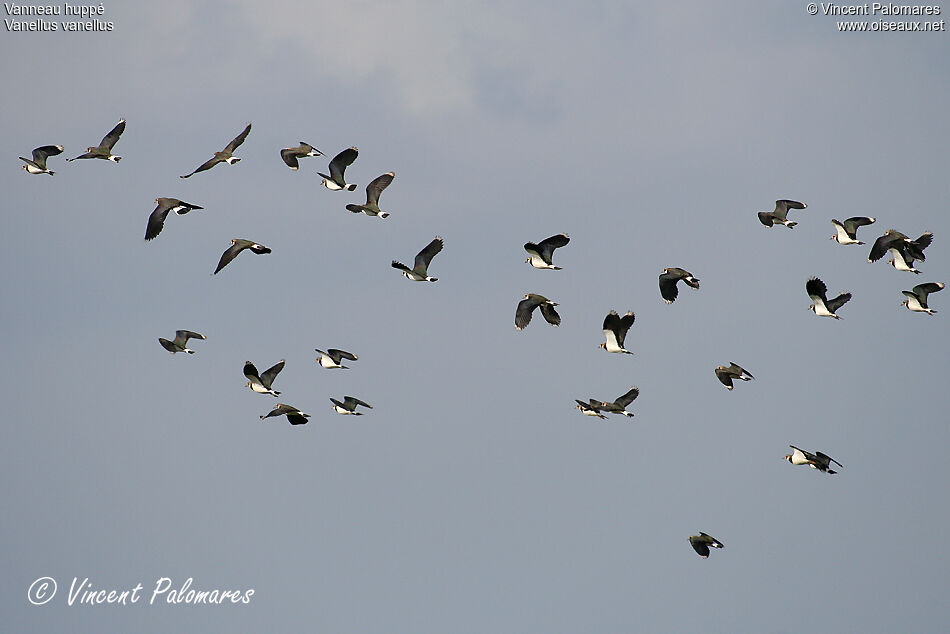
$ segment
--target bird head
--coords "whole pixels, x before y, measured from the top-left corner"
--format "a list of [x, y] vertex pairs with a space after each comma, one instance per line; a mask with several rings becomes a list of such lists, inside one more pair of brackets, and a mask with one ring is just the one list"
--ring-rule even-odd
[[783, 459], [790, 463], [792, 462], [792, 455], [790, 454], [786, 454]]
[[599, 347], [606, 350], [606, 342], [604, 342], [599, 344]]

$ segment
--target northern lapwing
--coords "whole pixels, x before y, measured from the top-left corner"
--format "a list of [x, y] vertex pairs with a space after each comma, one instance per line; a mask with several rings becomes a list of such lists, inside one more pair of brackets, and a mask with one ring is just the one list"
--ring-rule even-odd
[[755, 379], [749, 372], [733, 362], [728, 366], [717, 366], [714, 371], [720, 382], [730, 391], [733, 389], [733, 380], [740, 380], [747, 381]]
[[837, 319], [841, 318], [834, 313], [852, 298], [852, 294], [849, 292], [842, 293], [830, 300], [827, 299], [827, 288], [824, 282], [818, 278], [812, 277], [807, 280], [806, 285], [806, 292], [813, 303], [808, 307], [819, 316], [827, 316]]
[[285, 415], [291, 425], [302, 425], [307, 423], [310, 414], [303, 412], [292, 406], [284, 404], [278, 403], [268, 414], [259, 416], [261, 420], [271, 417], [275, 417]]
[[605, 343], [601, 343], [600, 347], [611, 353], [617, 353], [634, 354], [624, 348], [624, 342], [626, 334], [635, 321], [635, 314], [631, 311], [627, 311], [622, 318], [615, 310], [611, 310], [605, 318], [603, 324], [603, 333], [606, 339]]
[[202, 207], [173, 198], [160, 197], [155, 199], [157, 206], [149, 216], [145, 236], [145, 241], [150, 241], [159, 235], [163, 228], [165, 220], [169, 212], [172, 211], [179, 215], [183, 215], [193, 210], [199, 210], [204, 208]]
[[931, 244], [933, 237], [932, 232], [925, 232], [916, 240], [912, 240], [904, 234], [890, 228], [881, 236], [875, 240], [868, 257], [868, 262], [874, 262], [882, 258], [890, 250], [895, 259], [890, 263], [900, 270], [906, 270], [916, 272], [912, 267], [913, 260], [925, 261], [924, 250]]
[[346, 415], [362, 415], [362, 412], [355, 411], [358, 406], [363, 406], [367, 408], [372, 409], [371, 405], [361, 400], [351, 396], [344, 396], [344, 401], [341, 402], [331, 397], [332, 406], [331, 408], [339, 414]]
[[250, 249], [254, 254], [267, 254], [273, 252], [270, 248], [252, 241], [243, 239], [232, 239], [230, 247], [223, 253], [213, 274], [216, 274], [228, 264], [241, 252], [246, 249]]
[[843, 468], [843, 465], [829, 456], [821, 452], [811, 453], [790, 445], [793, 450], [793, 454], [788, 454], [784, 456], [785, 460], [794, 465], [807, 465], [824, 473], [833, 474], [838, 473], [830, 468], [831, 461]]
[[842, 222], [832, 218], [831, 222], [835, 228], [837, 232], [829, 238], [843, 245], [861, 245], [866, 244], [862, 241], [857, 240], [856, 233], [859, 227], [869, 225], [875, 223], [875, 218], [871, 217], [851, 217]]
[[176, 330], [176, 334], [174, 340], [170, 340], [162, 338], [157, 339], [164, 349], [172, 353], [184, 352], [193, 355], [195, 351], [186, 347], [187, 341], [191, 338], [205, 340], [207, 336], [188, 330]]
[[358, 150], [355, 146], [342, 151], [333, 158], [329, 165], [330, 176], [319, 172], [318, 173], [323, 179], [322, 183], [329, 189], [335, 191], [343, 190], [352, 191], [356, 190], [357, 184], [347, 184], [344, 177], [345, 168], [355, 161], [358, 155]]
[[682, 279], [687, 285], [693, 289], [698, 289], [700, 280], [684, 269], [672, 267], [674, 268], [665, 268], [659, 277], [659, 287], [662, 298], [666, 303], [671, 304], [678, 296], [677, 282]]
[[113, 155], [112, 150], [114, 146], [125, 129], [126, 125], [125, 119], [121, 119], [115, 127], [103, 138], [98, 146], [94, 147], [88, 147], [87, 152], [71, 159], [66, 159], [67, 162], [80, 159], [100, 159], [109, 160], [118, 163], [122, 157]]
[[547, 238], [536, 244], [532, 242], [528, 242], [524, 244], [524, 250], [531, 256], [524, 261], [539, 269], [561, 270], [562, 267], [555, 266], [552, 260], [554, 250], [567, 245], [570, 241], [569, 236], [565, 233], [561, 233]]
[[49, 145], [36, 148], [32, 151], [32, 160], [22, 157], [17, 157], [26, 163], [21, 167], [30, 174], [46, 174], [53, 175], [56, 173], [47, 168], [47, 158], [61, 154], [64, 149], [61, 145]]
[[280, 155], [285, 164], [292, 170], [296, 171], [299, 167], [298, 159], [306, 157], [311, 157], [322, 156], [323, 153], [306, 142], [300, 141], [300, 146], [292, 148], [285, 148], [280, 151]]
[[911, 291], [903, 290], [902, 293], [909, 298], [902, 302], [902, 305], [915, 312], [923, 312], [932, 315], [938, 311], [928, 308], [927, 298], [929, 294], [938, 292], [945, 287], [945, 283], [934, 282], [915, 285]]
[[784, 199], [776, 200], [775, 209], [771, 212], [762, 211], [757, 214], [761, 223], [767, 227], [771, 227], [775, 224], [781, 224], [791, 229], [799, 223], [787, 220], [787, 214], [790, 209], [804, 209], [808, 206], [803, 203], [796, 201]]
[[443, 247], [443, 239], [437, 236], [415, 256], [414, 265], [412, 269], [401, 263], [395, 260], [392, 261], [391, 266], [401, 271], [406, 278], [413, 281], [425, 281], [436, 282], [439, 278], [431, 277], [427, 274], [427, 269], [433, 257], [441, 251]]
[[188, 178], [197, 173], [208, 170], [220, 163], [225, 162], [232, 165], [240, 161], [241, 159], [233, 156], [233, 152], [244, 142], [251, 129], [251, 123], [248, 123], [245, 129], [237, 136], [221, 151], [215, 152], [212, 158], [202, 164], [190, 173], [185, 175], [181, 175], [180, 178]]
[[388, 172], [379, 176], [370, 182], [366, 188], [366, 195], [367, 199], [365, 205], [347, 204], [346, 209], [354, 213], [363, 213], [370, 216], [375, 216], [385, 219], [390, 215], [388, 212], [380, 210], [378, 203], [379, 197], [382, 191], [391, 184], [395, 176], [395, 172]]
[[270, 394], [276, 397], [281, 393], [272, 389], [272, 384], [276, 377], [282, 370], [286, 361], [282, 359], [277, 363], [260, 375], [255, 365], [250, 361], [246, 361], [243, 370], [243, 374], [248, 380], [247, 386], [254, 392], [262, 394]]
[[708, 558], [710, 553], [709, 548], [711, 547], [721, 549], [725, 546], [718, 540], [703, 532], [702, 532], [697, 536], [691, 536], [688, 538], [692, 547], [701, 558]]
[[602, 402], [596, 403], [599, 411], [610, 413], [619, 414], [629, 417], [633, 417], [634, 413], [626, 411], [626, 407], [630, 405], [639, 395], [639, 391], [637, 387], [633, 386], [625, 393], [612, 402]]
[[342, 350], [329, 348], [325, 351], [319, 349], [315, 349], [321, 356], [315, 361], [320, 364], [322, 368], [331, 369], [349, 369], [342, 364], [343, 359], [357, 361], [359, 356]]
[[577, 409], [585, 415], [595, 417], [602, 419], [606, 419], [606, 416], [601, 413], [599, 408], [601, 404], [600, 402], [593, 399], [590, 399], [588, 403], [577, 399], [575, 399]]
[[514, 321], [516, 329], [522, 330], [530, 323], [534, 309], [540, 306], [541, 313], [545, 320], [554, 327], [558, 326], [561, 322], [561, 318], [554, 308], [558, 304], [538, 294], [527, 293], [517, 306]]

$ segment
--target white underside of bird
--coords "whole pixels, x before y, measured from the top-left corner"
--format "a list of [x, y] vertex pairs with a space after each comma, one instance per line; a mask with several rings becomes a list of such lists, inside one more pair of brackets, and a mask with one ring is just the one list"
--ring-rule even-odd
[[836, 319], [840, 319], [840, 317], [829, 311], [827, 309], [823, 301], [819, 298], [813, 298], [814, 303], [808, 308], [814, 311], [816, 315], [821, 316], [828, 316]]
[[836, 233], [835, 239], [838, 243], [843, 245], [860, 244], [864, 243], [856, 239], [852, 239], [847, 233], [843, 226], [835, 225]]
[[32, 164], [27, 164], [23, 166], [29, 174], [36, 174], [49, 173], [49, 170], [44, 170], [39, 168]]
[[320, 358], [316, 361], [324, 368], [331, 369], [338, 369], [345, 368], [342, 363], [338, 364], [334, 362], [332, 358], [326, 355], [321, 354]]
[[538, 254], [533, 252], [529, 252], [530, 256], [529, 261], [532, 266], [536, 268], [541, 269], [559, 270], [562, 268], [551, 264], [546, 263]]
[[622, 353], [633, 354], [621, 346], [618, 345], [615, 335], [612, 331], [605, 331], [605, 351], [612, 353]]
[[797, 449], [793, 449], [790, 462], [794, 465], [804, 465], [806, 464], [814, 468], [814, 465], [808, 459], [801, 451]]
[[361, 415], [361, 412], [352, 411], [344, 408], [337, 405], [332, 405], [332, 407], [338, 414], [347, 415]]
[[920, 274], [920, 271], [908, 265], [900, 251], [900, 250], [891, 248], [889, 251], [894, 258], [888, 262], [896, 269], [900, 271], [912, 272], [916, 274]]
[[273, 390], [274, 389], [267, 388], [261, 384], [253, 381], [249, 381], [247, 385], [253, 391], [257, 393], [264, 394], [270, 394], [276, 397], [280, 393]]

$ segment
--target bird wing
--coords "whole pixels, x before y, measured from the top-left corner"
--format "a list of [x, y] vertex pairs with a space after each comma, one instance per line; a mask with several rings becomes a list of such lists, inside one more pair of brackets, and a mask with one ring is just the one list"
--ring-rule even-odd
[[561, 233], [542, 240], [537, 246], [540, 252], [539, 255], [549, 263], [550, 263], [555, 249], [565, 246], [571, 241], [569, 237], [566, 233]]
[[245, 129], [237, 136], [225, 147], [224, 152], [231, 153], [239, 147], [245, 140], [249, 133], [251, 129], [251, 123], [248, 123]]
[[624, 394], [617, 398], [614, 403], [622, 407], [622, 408], [626, 408], [630, 403], [638, 397], [639, 393], [638, 387], [634, 386], [628, 391]]
[[680, 277], [674, 274], [668, 273], [662, 273], [659, 277], [659, 287], [662, 298], [668, 303], [672, 303], [678, 295], [678, 289], [676, 284]]
[[609, 344], [622, 349], [622, 336], [620, 332], [621, 328], [621, 319], [616, 311], [611, 310], [605, 318], [603, 324], [603, 333]]
[[893, 243], [901, 239], [903, 234], [895, 233], [885, 233], [885, 234], [876, 239], [871, 248], [868, 258], [869, 262], [873, 262], [879, 260], [888, 250]]
[[515, 320], [515, 325], [518, 330], [524, 329], [531, 321], [533, 310], [541, 303], [530, 297], [520, 301], [516, 309]]
[[556, 311], [552, 302], [546, 302], [539, 305], [542, 315], [549, 324], [556, 327], [560, 325], [561, 321], [561, 317]]
[[728, 388], [732, 388], [733, 386], [732, 375], [728, 368], [721, 368], [717, 367], [714, 371], [719, 381]]
[[331, 180], [340, 182], [344, 182], [344, 174], [345, 168], [354, 162], [358, 155], [358, 151], [356, 147], [352, 147], [342, 151], [332, 159], [329, 165]]
[[405, 272], [411, 272], [411, 269], [407, 266], [397, 261], [393, 260], [391, 264], [393, 268], [395, 268], [401, 270]]
[[754, 380], [754, 376], [746, 370], [734, 362], [730, 362], [730, 369], [734, 372], [737, 377], [742, 377], [740, 376], [745, 375]]
[[366, 187], [367, 199], [367, 205], [374, 205], [378, 204], [378, 200], [381, 193], [384, 189], [390, 185], [394, 178], [394, 172], [390, 172], [379, 176], [370, 182]]
[[171, 207], [166, 205], [163, 200], [156, 207], [150, 215], [148, 219], [145, 237], [146, 241], [152, 240], [159, 235], [163, 228], [166, 217]]
[[779, 218], [784, 222], [787, 218], [788, 209], [802, 209], [807, 208], [805, 204], [800, 202], [786, 199], [776, 200], [775, 209], [773, 213], [775, 217]]
[[617, 334], [617, 338], [618, 344], [622, 347], [627, 333], [635, 321], [635, 314], [631, 311], [627, 311], [624, 316], [620, 318], [619, 327]]
[[697, 554], [703, 558], [708, 558], [709, 554], [710, 554], [708, 546], [701, 538], [691, 537], [689, 539], [691, 545]]
[[[932, 282], [917, 285], [912, 288], [912, 293], [924, 300], [925, 300], [930, 293], [938, 292], [944, 288], [945, 284]], [[907, 290], [902, 292], [907, 293]]]
[[341, 350], [332, 348], [327, 350], [327, 354], [333, 359], [335, 363], [339, 364], [342, 359], [348, 359], [353, 361], [358, 360], [357, 355]]
[[299, 425], [306, 424], [308, 421], [307, 417], [300, 413], [287, 413], [286, 415], [288, 420], [291, 425]]
[[771, 212], [761, 211], [763, 212], [758, 212], [757, 216], [762, 224], [768, 227], [772, 227], [774, 223], [774, 216]]
[[117, 141], [125, 129], [126, 125], [125, 120], [121, 120], [108, 134], [104, 136], [100, 143], [99, 148], [105, 149], [111, 151]]
[[414, 262], [414, 269], [423, 271], [426, 270], [433, 257], [443, 249], [443, 239], [437, 235], [433, 240], [416, 255]]
[[825, 302], [825, 305], [829, 312], [833, 313], [852, 298], [852, 294], [849, 292], [845, 292], [830, 300]]
[[261, 382], [261, 378], [256, 367], [252, 362], [248, 361], [247, 360], [243, 368], [243, 373], [246, 378], [250, 381]]
[[910, 241], [909, 240], [905, 246], [908, 252], [913, 258], [921, 261], [925, 261], [925, 257], [923, 251], [932, 243], [933, 235], [931, 232], [926, 232], [920, 236], [917, 240]]
[[819, 451], [815, 453], [817, 457], [826, 467], [829, 465], [829, 462], [833, 462], [843, 469], [843, 465], [829, 456]]
[[357, 398], [350, 396], [344, 396], [344, 406], [347, 406], [348, 409], [355, 410], [356, 406], [361, 405], [370, 409], [372, 409], [371, 405]]
[[47, 157], [60, 154], [64, 151], [61, 146], [48, 145], [35, 148], [32, 153], [33, 162], [40, 166], [41, 168], [46, 169], [46, 161]]
[[852, 237], [856, 235], [857, 227], [873, 224], [876, 220], [866, 217], [851, 217], [844, 221], [843, 225], [846, 230]]
[[285, 164], [293, 170], [297, 170], [299, 168], [297, 148], [285, 148], [280, 151], [281, 157]]
[[260, 380], [264, 387], [270, 389], [272, 384], [276, 377], [282, 370], [285, 364], [285, 360], [282, 359], [276, 364], [267, 370], [260, 376]]
[[246, 241], [236, 241], [233, 245], [224, 251], [213, 274], [217, 274], [221, 270], [228, 264], [242, 251], [251, 245], [244, 243]]
[[203, 340], [207, 338], [199, 333], [187, 330], [176, 330], [175, 343], [185, 344], [189, 339], [194, 338]]
[[163, 338], [158, 338], [159, 342], [162, 346], [162, 347], [171, 352], [177, 352], [177, 348], [173, 342], [167, 339]]
[[819, 299], [827, 304], [826, 298], [827, 288], [824, 282], [818, 278], [813, 277], [808, 279], [806, 282], [806, 292], [810, 298], [814, 300]]
[[180, 178], [188, 178], [197, 173], [208, 170], [217, 164], [225, 160], [216, 155], [199, 166], [190, 173], [186, 175], [181, 175]]

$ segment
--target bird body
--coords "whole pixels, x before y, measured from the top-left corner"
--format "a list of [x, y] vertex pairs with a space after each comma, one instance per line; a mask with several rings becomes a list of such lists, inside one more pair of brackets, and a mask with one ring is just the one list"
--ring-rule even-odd
[[[612, 402], [597, 402], [599, 411], [610, 413], [619, 414], [629, 417], [633, 417], [634, 413], [626, 411], [626, 407], [639, 396], [639, 391], [637, 387], [633, 386], [625, 393]], [[591, 403], [596, 403], [592, 399]]]
[[414, 265], [412, 269], [397, 261], [392, 261], [392, 267], [401, 270], [403, 275], [408, 279], [412, 281], [426, 281], [435, 282], [439, 279], [428, 275], [427, 269], [433, 257], [441, 251], [443, 247], [443, 239], [439, 236], [437, 236], [415, 256]]
[[794, 453], [785, 455], [784, 459], [795, 466], [806, 465], [825, 473], [832, 474], [838, 473], [830, 468], [831, 461], [840, 467], [844, 466], [829, 456], [821, 452], [811, 453], [790, 445]]
[[576, 404], [576, 409], [580, 410], [584, 415], [606, 419], [606, 416], [600, 412], [600, 403], [591, 398], [587, 404], [583, 401], [575, 399]]
[[251, 129], [251, 123], [248, 123], [245, 129], [236, 137], [221, 151], [215, 152], [212, 158], [207, 161], [188, 174], [180, 176], [180, 178], [188, 178], [197, 173], [209, 170], [216, 165], [223, 162], [232, 165], [240, 161], [240, 158], [233, 156], [233, 152], [244, 142]]
[[330, 176], [319, 172], [317, 173], [323, 177], [323, 185], [333, 191], [345, 190], [350, 191], [354, 191], [358, 185], [346, 183], [344, 175], [346, 167], [352, 164], [356, 159], [358, 155], [358, 150], [355, 146], [342, 151], [333, 158], [329, 165]]
[[183, 352], [193, 355], [195, 351], [186, 347], [187, 341], [192, 338], [204, 340], [207, 338], [203, 335], [189, 330], [177, 330], [176, 335], [174, 340], [170, 340], [162, 338], [158, 339], [159, 343], [167, 350], [172, 353]]
[[292, 406], [280, 403], [278, 403], [268, 414], [259, 416], [261, 420], [271, 417], [286, 415], [288, 422], [292, 425], [299, 425], [306, 424], [310, 415]]
[[907, 236], [897, 230], [889, 229], [883, 235], [876, 239], [869, 253], [868, 262], [874, 262], [882, 258], [889, 250], [895, 258], [889, 262], [899, 270], [920, 273], [912, 267], [914, 260], [925, 261], [924, 250], [932, 243], [933, 234], [927, 231], [914, 241]]
[[517, 330], [522, 330], [530, 323], [534, 309], [540, 306], [541, 313], [545, 320], [554, 327], [558, 326], [561, 322], [561, 318], [554, 308], [558, 304], [538, 294], [528, 293], [524, 297], [519, 303], [516, 309], [515, 320], [515, 326]]
[[246, 249], [250, 249], [254, 254], [267, 254], [272, 252], [270, 248], [252, 241], [241, 239], [232, 239], [230, 247], [223, 253], [213, 274], [216, 274], [226, 266], [241, 252]]
[[121, 119], [111, 131], [105, 135], [98, 146], [94, 147], [88, 147], [86, 153], [71, 159], [66, 159], [67, 162], [80, 159], [103, 159], [118, 163], [122, 157], [113, 155], [112, 150], [114, 146], [125, 129], [126, 125], [125, 119]]
[[603, 324], [603, 331], [606, 341], [599, 346], [610, 353], [615, 353], [634, 354], [624, 348], [624, 342], [626, 334], [635, 321], [635, 314], [631, 311], [627, 311], [622, 318], [616, 311], [611, 310], [605, 318]]
[[47, 157], [61, 154], [64, 150], [63, 146], [59, 145], [49, 145], [36, 148], [31, 152], [32, 160], [22, 157], [17, 157], [26, 163], [21, 167], [30, 174], [39, 174], [44, 173], [52, 176], [56, 173], [47, 168]]
[[270, 394], [276, 397], [280, 392], [273, 390], [272, 385], [277, 375], [283, 368], [286, 361], [282, 359], [276, 364], [260, 375], [255, 365], [251, 361], [246, 361], [243, 369], [243, 373], [248, 380], [247, 386], [254, 392], [264, 394]]
[[659, 277], [659, 287], [661, 295], [666, 303], [671, 304], [676, 298], [678, 294], [677, 282], [682, 279], [687, 285], [693, 289], [698, 289], [700, 280], [684, 269], [674, 267], [672, 268], [665, 268]]
[[316, 360], [323, 368], [330, 369], [348, 369], [347, 366], [342, 365], [342, 359], [348, 359], [353, 361], [358, 360], [357, 355], [342, 350], [329, 348], [325, 352], [319, 349], [315, 349], [316, 352], [320, 353], [320, 357]]
[[905, 290], [901, 292], [908, 298], [901, 304], [910, 310], [916, 312], [923, 312], [933, 316], [937, 311], [929, 308], [927, 301], [928, 295], [932, 293], [938, 292], [945, 287], [945, 283], [934, 282], [915, 285], [911, 291]]
[[796, 201], [784, 199], [776, 200], [775, 209], [771, 212], [758, 212], [758, 217], [761, 223], [767, 227], [771, 228], [774, 224], [780, 224], [792, 229], [798, 223], [787, 220], [787, 214], [790, 209], [804, 209], [808, 206], [803, 203]]
[[161, 197], [155, 199], [157, 206], [150, 215], [148, 221], [145, 236], [145, 241], [150, 241], [159, 235], [163, 228], [165, 220], [169, 212], [172, 211], [179, 215], [183, 215], [193, 210], [199, 210], [204, 208], [173, 198], [167, 198]]
[[747, 381], [755, 379], [749, 372], [733, 362], [730, 362], [730, 366], [717, 366], [714, 371], [720, 382], [730, 391], [733, 389], [733, 380], [740, 380]]
[[843, 245], [862, 245], [866, 243], [857, 240], [856, 232], [859, 227], [872, 224], [876, 221], [874, 217], [850, 217], [843, 222], [833, 219], [831, 221], [837, 232], [830, 238]]
[[320, 156], [324, 154], [306, 142], [300, 141], [300, 146], [292, 148], [285, 148], [280, 151], [281, 158], [290, 169], [296, 171], [299, 167], [298, 158], [311, 157]]
[[697, 536], [691, 536], [688, 538], [691, 545], [698, 555], [703, 558], [708, 558], [710, 553], [709, 548], [724, 548], [724, 545], [718, 540], [703, 532], [702, 532]]
[[390, 215], [389, 212], [381, 211], [378, 205], [379, 196], [384, 189], [390, 185], [394, 178], [395, 172], [389, 172], [379, 176], [368, 184], [366, 188], [367, 201], [365, 205], [347, 204], [346, 209], [354, 213], [363, 213], [370, 216], [375, 216], [385, 219]]
[[540, 269], [561, 270], [561, 267], [555, 266], [552, 260], [554, 250], [567, 245], [570, 240], [569, 236], [565, 233], [561, 233], [545, 239], [536, 244], [531, 242], [525, 243], [524, 248], [530, 257], [526, 259], [526, 263], [530, 263], [534, 267]]
[[371, 405], [361, 400], [351, 396], [344, 396], [344, 401], [341, 402], [331, 397], [330, 399], [332, 403], [331, 408], [339, 414], [346, 415], [362, 415], [362, 412], [355, 411], [358, 406], [363, 406], [372, 409]]
[[834, 313], [838, 309], [852, 298], [852, 294], [849, 292], [842, 293], [836, 297], [830, 300], [827, 299], [827, 288], [824, 282], [818, 278], [812, 276], [806, 283], [806, 291], [813, 303], [808, 307], [819, 316], [827, 316], [837, 319], [841, 318]]

